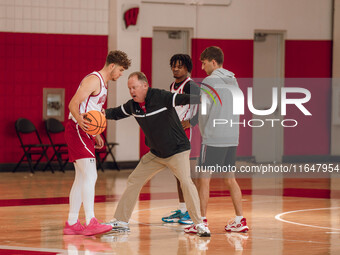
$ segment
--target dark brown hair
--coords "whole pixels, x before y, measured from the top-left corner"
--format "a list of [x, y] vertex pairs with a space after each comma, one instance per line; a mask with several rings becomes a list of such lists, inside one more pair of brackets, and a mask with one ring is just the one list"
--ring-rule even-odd
[[116, 51], [110, 51], [107, 56], [106, 61], [106, 66], [111, 64], [113, 63], [123, 67], [124, 69], [128, 69], [131, 64], [131, 61], [128, 57], [126, 53], [118, 50], [114, 50]]
[[212, 46], [207, 48], [201, 53], [200, 58], [201, 61], [208, 59], [206, 60], [210, 61], [214, 60], [218, 63], [216, 64], [222, 65], [224, 60], [224, 56], [223, 52], [220, 47], [214, 46]]

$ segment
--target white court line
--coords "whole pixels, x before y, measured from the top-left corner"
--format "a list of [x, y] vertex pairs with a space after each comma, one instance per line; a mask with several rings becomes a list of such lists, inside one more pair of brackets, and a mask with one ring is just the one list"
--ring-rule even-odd
[[[140, 222], [131, 218], [130, 217], [130, 221], [131, 221], [138, 224], [155, 227], [162, 228], [172, 229], [175, 230], [180, 230], [184, 228], [180, 228], [181, 225], [176, 226], [178, 227], [173, 227], [166, 225], [157, 225], [148, 223]], [[135, 210], [131, 213], [133, 214], [144, 211], [149, 211], [166, 208], [173, 208], [173, 206], [163, 206], [161, 207], [147, 208], [145, 209]], [[275, 200], [270, 200], [266, 201], [257, 201], [254, 203], [271, 203], [277, 201]], [[188, 225], [183, 225], [183, 227], [186, 227], [190, 225]], [[279, 214], [282, 215], [287, 214], [285, 213]], [[285, 221], [285, 220], [278, 219], [278, 220]], [[295, 201], [301, 201], [299, 200], [292, 200]], [[274, 217], [276, 218], [278, 215]], [[289, 222], [287, 221], [287, 223], [291, 223]], [[160, 222], [161, 224], [164, 222]], [[168, 224], [173, 224], [171, 223], [170, 223]], [[313, 208], [312, 210], [314, 210]], [[286, 212], [288, 213], [290, 212]], [[166, 224], [165, 222], [164, 224]]]
[[279, 214], [278, 213], [275, 217], [275, 219], [280, 221], [283, 222], [297, 225], [302, 226], [311, 227], [315, 228], [331, 230], [340, 231], [340, 229], [327, 227], [318, 226], [306, 224], [299, 223], [291, 221], [288, 221], [281, 218], [283, 216], [288, 214], [302, 212], [313, 211], [324, 210], [328, 210], [339, 209], [340, 207], [329, 207], [327, 208], [321, 208], [307, 209], [291, 211], [286, 212]]

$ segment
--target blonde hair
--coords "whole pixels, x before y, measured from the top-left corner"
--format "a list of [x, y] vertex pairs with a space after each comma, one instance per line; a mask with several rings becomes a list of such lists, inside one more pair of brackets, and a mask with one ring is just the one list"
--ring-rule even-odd
[[129, 79], [134, 76], [136, 76], [139, 81], [142, 81], [148, 84], [148, 81], [146, 76], [143, 72], [139, 72], [137, 71], [132, 73], [131, 73], [128, 78]]

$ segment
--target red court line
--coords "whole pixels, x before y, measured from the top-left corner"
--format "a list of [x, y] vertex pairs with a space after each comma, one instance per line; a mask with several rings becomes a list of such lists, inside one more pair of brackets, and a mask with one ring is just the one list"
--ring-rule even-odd
[[[56, 197], [54, 198], [40, 198], [18, 199], [8, 199], [0, 200], [0, 207], [21, 206], [46, 205], [65, 204], [69, 203], [69, 197]], [[332, 191], [328, 189], [301, 189], [287, 188], [282, 190], [282, 196], [291, 197], [319, 198], [323, 198], [327, 199], [331, 198], [331, 192], [332, 194], [332, 198], [340, 198], [340, 191]], [[139, 197], [140, 201], [154, 200], [169, 199], [174, 199], [178, 197], [177, 192], [171, 192], [165, 193], [159, 192], [161, 193], [141, 193]], [[276, 189], [257, 189], [255, 190], [242, 190], [242, 195], [250, 195], [254, 194], [259, 195], [274, 195], [278, 194]], [[120, 196], [116, 195], [107, 196], [105, 195], [99, 195], [95, 197], [95, 202], [114, 202], [119, 200]], [[210, 191], [210, 197], [218, 197], [229, 196], [230, 194], [228, 190], [218, 190], [216, 191]]]
[[36, 251], [18, 250], [4, 249], [0, 249], [0, 254], [5, 255], [38, 255], [54, 255], [61, 254], [58, 252], [46, 252]]

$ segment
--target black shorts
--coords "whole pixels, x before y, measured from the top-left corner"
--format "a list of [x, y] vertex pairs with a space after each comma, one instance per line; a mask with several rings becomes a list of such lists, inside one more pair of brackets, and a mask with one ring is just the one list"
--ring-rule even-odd
[[229, 166], [227, 165], [235, 166], [236, 156], [237, 146], [227, 147], [216, 147], [204, 145], [202, 145], [201, 148], [200, 161], [200, 165], [205, 166], [209, 166], [219, 164], [217, 165], [224, 166]]
[[232, 177], [232, 170], [235, 169], [236, 156], [237, 146], [227, 147], [216, 147], [204, 145], [202, 143], [201, 149], [200, 158], [198, 163], [195, 169], [191, 174], [192, 178], [225, 178]]

